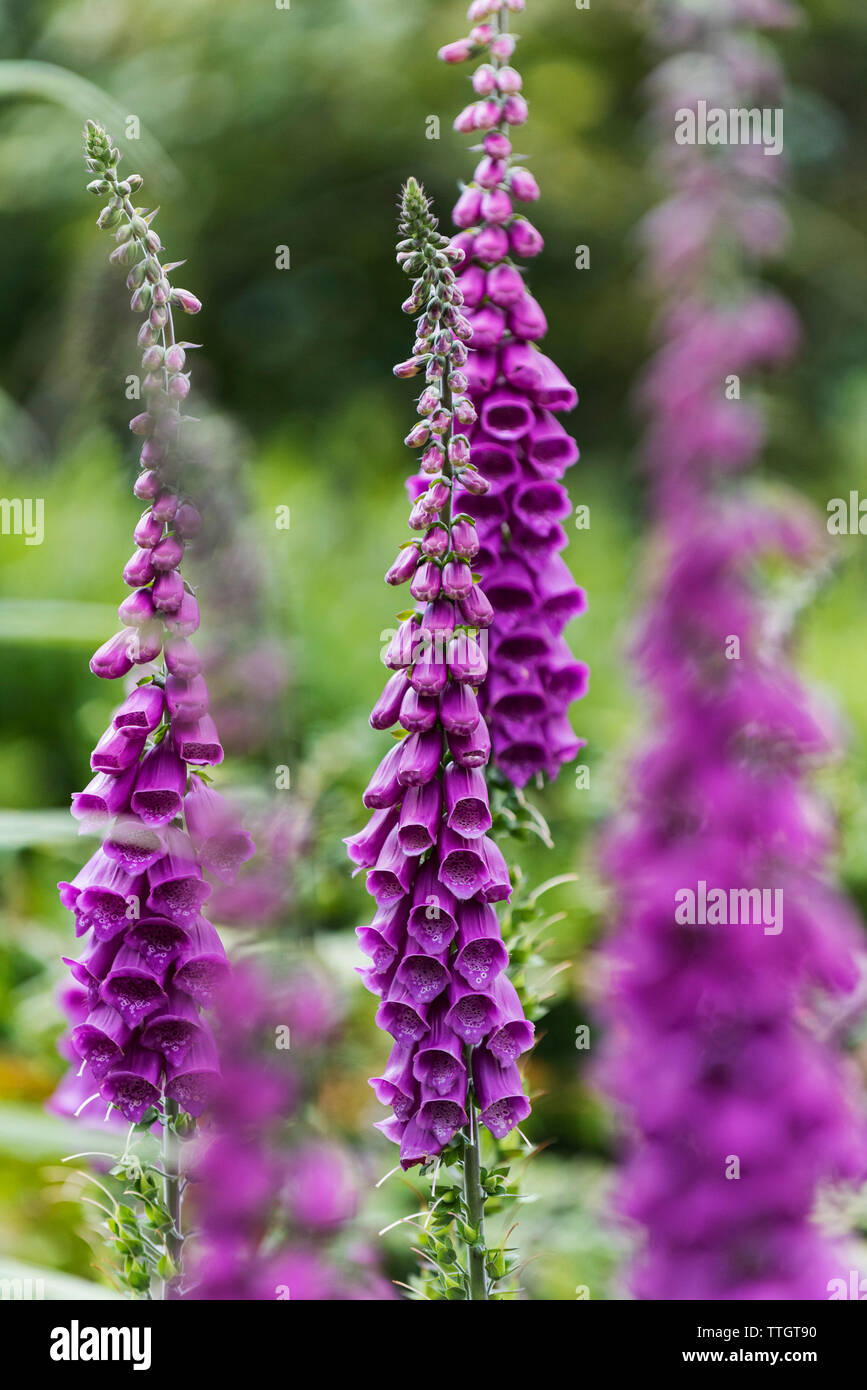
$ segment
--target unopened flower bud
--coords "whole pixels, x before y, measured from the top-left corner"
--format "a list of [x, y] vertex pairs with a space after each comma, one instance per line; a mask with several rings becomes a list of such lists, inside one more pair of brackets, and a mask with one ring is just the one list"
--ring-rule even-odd
[[466, 491], [479, 496], [487, 494], [490, 490], [490, 482], [479, 474], [480, 473], [472, 465], [462, 470], [458, 476], [459, 483]]
[[465, 435], [460, 434], [452, 437], [448, 446], [448, 457], [450, 462], [454, 465], [463, 465], [469, 462], [470, 456], [470, 446], [469, 441]]
[[423, 364], [423, 360], [416, 356], [396, 364], [393, 368], [393, 374], [397, 377], [402, 379], [416, 376], [420, 370]]
[[428, 441], [430, 434], [429, 424], [424, 422], [418, 422], [410, 431], [404, 440], [404, 444], [410, 448], [416, 448], [424, 446]]
[[445, 45], [438, 50], [437, 56], [443, 61], [449, 63], [459, 63], [469, 58], [473, 52], [474, 46], [469, 37]]
[[184, 289], [173, 289], [171, 293], [172, 302], [178, 304], [187, 314], [196, 314], [201, 311], [202, 306], [201, 301], [193, 294], [189, 291]]
[[498, 75], [496, 69], [491, 65], [486, 63], [477, 68], [472, 78], [472, 85], [477, 94], [484, 97], [490, 96], [498, 87]]
[[201, 530], [202, 524], [201, 514], [191, 502], [183, 502], [178, 508], [174, 521], [174, 528], [177, 535], [183, 539], [191, 539], [198, 535]]

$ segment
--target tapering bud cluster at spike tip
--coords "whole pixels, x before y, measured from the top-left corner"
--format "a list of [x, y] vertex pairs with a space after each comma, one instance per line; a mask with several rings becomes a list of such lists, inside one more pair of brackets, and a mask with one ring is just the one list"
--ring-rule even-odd
[[404, 1169], [437, 1156], [468, 1121], [470, 1082], [485, 1126], [501, 1138], [529, 1114], [516, 1059], [533, 1044], [533, 1029], [505, 972], [508, 961], [494, 904], [509, 898], [512, 886], [503, 856], [488, 834], [492, 823], [484, 768], [490, 756], [490, 736], [479, 703], [487, 672], [486, 638], [494, 613], [471, 567], [478, 548], [474, 519], [455, 508], [457, 497], [484, 495], [489, 485], [471, 462], [462, 422], [472, 417], [465, 376], [469, 330], [453, 268], [463, 258], [438, 231], [423, 190], [411, 179], [403, 193], [397, 261], [415, 281], [404, 311], [418, 316], [413, 358], [396, 369], [398, 375], [423, 374], [426, 383], [418, 402], [419, 421], [406, 441], [422, 451], [420, 475], [412, 479], [410, 526], [418, 535], [403, 547], [385, 579], [393, 585], [408, 583], [416, 605], [408, 612], [384, 656], [392, 673], [369, 719], [375, 730], [400, 726], [400, 734], [373, 776], [362, 798], [373, 814], [365, 830], [347, 840], [350, 857], [359, 869], [368, 870], [367, 888], [378, 904], [375, 918], [357, 934], [373, 965], [360, 973], [367, 987], [382, 999], [376, 1021], [395, 1041], [385, 1073], [371, 1082], [377, 1095], [394, 1113], [378, 1127], [399, 1145]]
[[131, 421], [132, 432], [142, 440], [136, 495], [149, 501], [135, 529], [136, 548], [123, 573], [131, 593], [119, 606], [121, 629], [95, 652], [90, 669], [100, 678], [138, 677], [93, 751], [91, 783], [72, 798], [72, 813], [87, 831], [99, 830], [101, 845], [73, 880], [59, 884], [61, 903], [73, 913], [82, 953], [68, 962], [79, 992], [68, 1001], [75, 1021], [69, 1044], [82, 1065], [76, 1077], [64, 1085], [59, 1103], [72, 1110], [99, 1093], [134, 1123], [166, 1096], [191, 1115], [200, 1115], [214, 1086], [219, 1067], [211, 1029], [199, 1010], [211, 1001], [228, 968], [216, 928], [202, 915], [214, 879], [229, 883], [255, 849], [231, 807], [203, 776], [204, 766], [220, 763], [223, 756], [198, 655], [190, 639], [199, 624], [198, 603], [180, 574], [186, 547], [199, 530], [199, 513], [183, 492], [178, 463], [178, 440], [184, 421], [179, 404], [190, 388], [184, 357], [192, 345], [175, 339], [172, 309], [197, 312], [200, 302], [188, 291], [175, 289], [168, 278], [173, 266], [160, 262], [161, 243], [151, 225], [154, 213], [132, 206], [129, 194], [142, 183], [138, 175], [118, 178], [119, 153], [102, 127], [88, 121], [85, 133], [85, 161], [94, 178], [89, 189], [107, 200], [98, 223], [113, 230], [117, 247], [109, 259], [127, 266], [132, 309], [144, 315], [139, 341], [143, 354], [145, 410]]
[[455, 120], [456, 131], [483, 138], [482, 157], [452, 212], [458, 232], [451, 245], [465, 253], [458, 283], [470, 327], [467, 394], [478, 417], [467, 429], [475, 464], [492, 485], [484, 495], [462, 493], [457, 505], [476, 521], [480, 547], [475, 562], [497, 616], [490, 637], [490, 664], [497, 674], [481, 695], [490, 726], [495, 764], [518, 787], [540, 772], [551, 777], [584, 746], [569, 723], [568, 706], [587, 692], [587, 665], [575, 660], [562, 634], [567, 622], [584, 611], [587, 602], [560, 554], [568, 542], [563, 525], [572, 508], [561, 478], [578, 457], [577, 445], [556, 418], [556, 412], [573, 410], [578, 396], [559, 368], [538, 347], [548, 328], [543, 310], [527, 289], [520, 261], [541, 252], [543, 238], [519, 208], [540, 197], [533, 174], [513, 161], [511, 132], [526, 121], [528, 112], [520, 75], [510, 63], [517, 39], [507, 31], [508, 14], [524, 10], [523, 0], [478, 2], [469, 9], [471, 35], [439, 51], [446, 62], [483, 57], [471, 80], [477, 98]]

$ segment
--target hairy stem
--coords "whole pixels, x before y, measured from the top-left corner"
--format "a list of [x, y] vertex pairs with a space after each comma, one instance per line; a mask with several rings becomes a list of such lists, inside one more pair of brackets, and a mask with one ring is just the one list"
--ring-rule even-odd
[[477, 1234], [475, 1244], [467, 1244], [467, 1270], [469, 1278], [469, 1301], [488, 1301], [488, 1288], [485, 1264], [484, 1215], [485, 1195], [481, 1187], [478, 1124], [478, 1113], [474, 1098], [471, 1094], [469, 1102], [469, 1122], [464, 1144], [463, 1162], [464, 1192], [468, 1221]]

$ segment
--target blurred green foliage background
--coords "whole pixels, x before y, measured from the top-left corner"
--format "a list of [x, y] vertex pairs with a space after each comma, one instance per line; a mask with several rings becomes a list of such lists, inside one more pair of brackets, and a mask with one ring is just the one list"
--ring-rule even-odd
[[[436, 47], [464, 32], [464, 4], [453, 0], [294, 0], [287, 11], [267, 1], [0, 0], [0, 296], [0, 495], [45, 498], [45, 544], [0, 537], [0, 1260], [92, 1279], [87, 1220], [57, 1170], [61, 1154], [87, 1145], [41, 1108], [63, 1069], [54, 1047], [59, 1025], [54, 996], [72, 931], [53, 889], [86, 855], [63, 808], [87, 778], [88, 756], [114, 701], [87, 669], [89, 653], [112, 631], [135, 512], [126, 376], [138, 370], [133, 321], [84, 185], [79, 132], [86, 114], [104, 120], [137, 171], [171, 257], [189, 257], [181, 279], [203, 299], [193, 393], [214, 489], [229, 488], [238, 531], [258, 566], [259, 600], [246, 619], [287, 654], [289, 683], [231, 764], [231, 779], [252, 792], [272, 790], [275, 765], [286, 765], [308, 829], [281, 931], [288, 953], [313, 942], [345, 993], [350, 1022], [321, 1103], [323, 1123], [358, 1148], [360, 1169], [376, 1178], [393, 1163], [391, 1148], [370, 1128], [378, 1110], [365, 1083], [387, 1054], [368, 997], [356, 982], [353, 926], [368, 919], [363, 885], [349, 878], [340, 838], [362, 825], [360, 792], [384, 745], [365, 719], [382, 682], [379, 632], [393, 624], [395, 602], [380, 580], [406, 527], [404, 434], [412, 418], [411, 390], [390, 376], [409, 341], [393, 247], [397, 188], [413, 172], [434, 196], [443, 223], [472, 158], [450, 124], [465, 98], [466, 71], [437, 63]], [[587, 1085], [588, 1056], [574, 1048], [575, 1026], [592, 1018], [592, 944], [605, 928], [605, 895], [594, 869], [594, 835], [617, 800], [645, 712], [626, 663], [630, 616], [641, 601], [644, 492], [629, 392], [649, 349], [652, 308], [637, 265], [634, 225], [659, 194], [648, 168], [641, 85], [652, 62], [641, 5], [620, 0], [577, 11], [569, 0], [530, 0], [519, 57], [532, 117], [519, 142], [544, 191], [534, 216], [547, 241], [530, 281], [550, 320], [548, 349], [578, 386], [582, 401], [572, 423], [583, 455], [568, 481], [574, 503], [590, 504], [591, 529], [575, 533], [567, 556], [591, 603], [570, 637], [594, 675], [574, 723], [589, 742], [590, 790], [578, 790], [569, 769], [540, 799], [557, 844], [514, 847], [531, 880], [575, 872], [578, 882], [553, 890], [552, 964], [567, 961], [530, 1077], [541, 1093], [529, 1133], [549, 1148], [531, 1167], [519, 1234], [531, 1297], [570, 1300], [581, 1283], [596, 1297], [614, 1297], [625, 1238], [603, 1213], [614, 1143], [612, 1121]], [[794, 239], [772, 276], [804, 317], [807, 346], [793, 371], [763, 387], [771, 427], [763, 474], [807, 493], [819, 507], [863, 483], [867, 450], [867, 364], [864, 119], [867, 12], [844, 0], [808, 0], [808, 24], [778, 41], [793, 84], [785, 105]], [[848, 887], [867, 908], [865, 560], [864, 540], [837, 538], [834, 571], [800, 623], [801, 666], [847, 721], [847, 750], [823, 778], [841, 818], [841, 869]], [[399, 1179], [373, 1194], [358, 1222], [368, 1235], [409, 1208]], [[389, 1273], [405, 1279], [412, 1260], [399, 1228], [385, 1241]], [[574, 269], [576, 245], [590, 245], [590, 270]], [[290, 530], [275, 529], [275, 507], [291, 508]], [[128, 116], [140, 118], [141, 139], [123, 138]], [[291, 270], [276, 269], [278, 247], [289, 247]], [[222, 609], [216, 603], [208, 619], [218, 640]], [[429, 116], [440, 117], [440, 139], [428, 139]]]

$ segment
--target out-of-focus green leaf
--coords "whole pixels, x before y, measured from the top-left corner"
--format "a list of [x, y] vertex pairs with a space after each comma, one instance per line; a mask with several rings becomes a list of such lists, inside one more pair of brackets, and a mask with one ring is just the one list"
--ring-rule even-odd
[[[50, 1301], [74, 1300], [79, 1301], [104, 1300], [120, 1300], [121, 1296], [105, 1286], [67, 1274], [14, 1260], [0, 1252], [0, 1287], [4, 1292], [3, 1297], [14, 1301], [16, 1297]], [[6, 1294], [6, 1281], [11, 1281], [12, 1289]]]
[[[110, 95], [78, 74], [58, 65], [39, 61], [0, 60], [0, 97], [37, 97], [66, 107], [83, 120], [89, 117], [98, 120], [105, 125], [114, 138], [122, 136], [127, 113]], [[179, 172], [165, 151], [152, 135], [142, 128], [137, 145], [137, 158], [141, 167], [138, 171], [157, 175], [167, 187], [177, 188], [181, 181]]]
[[67, 810], [6, 811], [0, 810], [0, 850], [15, 850], [36, 845], [56, 844], [76, 839], [78, 835], [78, 826]]
[[117, 627], [116, 611], [109, 605], [79, 601], [30, 599], [9, 599], [0, 601], [0, 641], [63, 645], [84, 645], [103, 642], [107, 634]]
[[123, 1144], [117, 1142], [117, 1131], [84, 1124], [63, 1117], [48, 1114], [30, 1106], [2, 1103], [0, 1107], [0, 1151], [30, 1161], [59, 1160], [71, 1154], [89, 1151], [109, 1151], [113, 1143], [119, 1152]]

